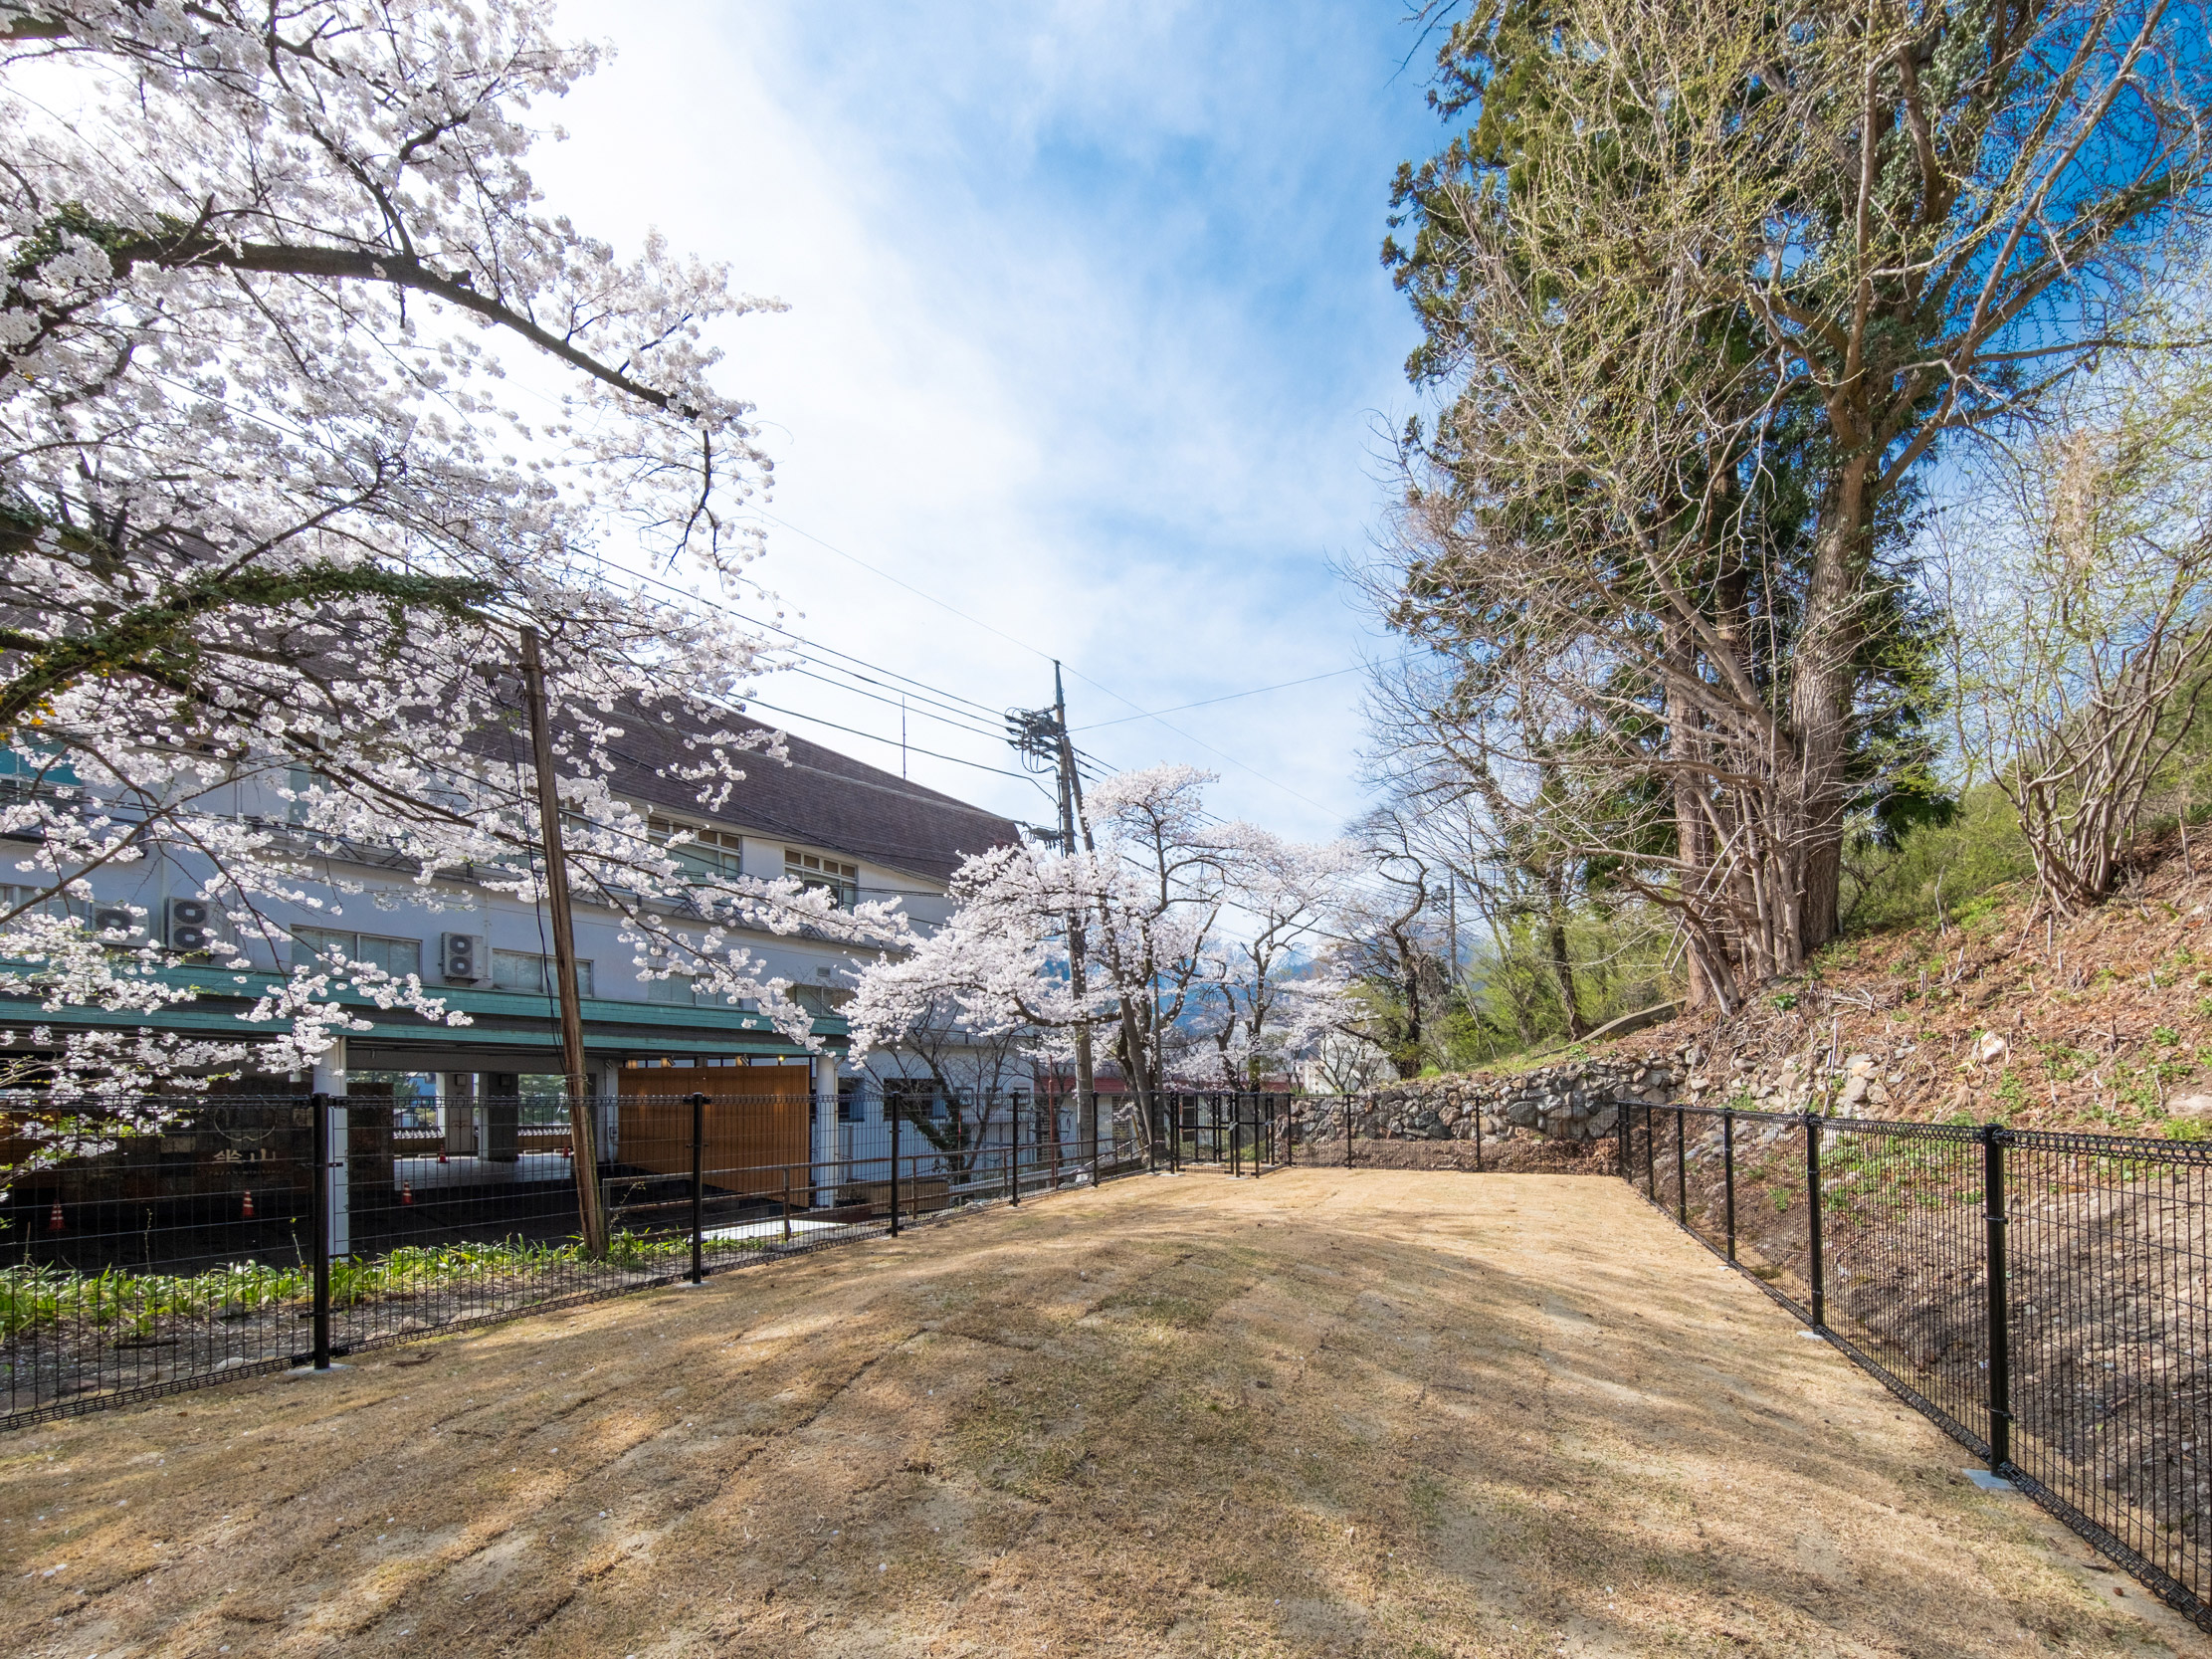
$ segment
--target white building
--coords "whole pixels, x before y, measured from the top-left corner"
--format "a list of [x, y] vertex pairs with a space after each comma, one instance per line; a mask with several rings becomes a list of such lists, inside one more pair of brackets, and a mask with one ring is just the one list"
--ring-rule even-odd
[[[534, 1141], [560, 1140], [565, 1113], [535, 1101], [557, 1089], [561, 1063], [548, 923], [541, 911], [461, 880], [440, 880], [431, 903], [407, 870], [372, 846], [344, 844], [330, 857], [322, 910], [266, 908], [296, 937], [290, 946], [247, 940], [248, 972], [185, 957], [207, 914], [194, 900], [204, 873], [163, 858], [97, 871], [91, 908], [143, 907], [146, 928], [180, 954], [165, 975], [197, 986], [198, 997], [155, 1017], [81, 1009], [23, 1015], [21, 1025], [159, 1027], [230, 1039], [253, 1033], [236, 1018], [286, 966], [331, 944], [396, 973], [413, 972], [472, 1023], [457, 1028], [378, 1008], [351, 990], [338, 993], [373, 1029], [348, 1036], [314, 1078], [245, 1078], [240, 1093], [392, 1091], [399, 1138], [508, 1160]], [[945, 916], [947, 882], [961, 859], [1019, 839], [1014, 822], [795, 736], [784, 739], [788, 762], [756, 756], [719, 811], [701, 810], [696, 785], [666, 772], [684, 757], [676, 743], [640, 722], [610, 782], [665, 831], [680, 828], [698, 836], [682, 855], [750, 877], [792, 877], [833, 890], [842, 904], [896, 898], [922, 925]], [[688, 980], [650, 977], [620, 937], [620, 918], [577, 893], [574, 920], [588, 1068], [601, 1108], [602, 1147], [616, 1147], [619, 1095], [649, 1092], [638, 1072], [665, 1068], [807, 1067], [812, 1157], [867, 1155], [851, 1143], [858, 1125], [882, 1123], [881, 1092], [862, 1088], [839, 1014], [854, 958], [848, 947], [819, 936], [737, 933], [767, 974], [790, 979], [828, 1053], [811, 1057], [750, 1007], [695, 1004]], [[289, 803], [272, 793], [259, 815], [282, 824]], [[695, 1071], [670, 1076], [663, 1092], [702, 1086]], [[730, 1079], [714, 1093], [749, 1094], [758, 1086]], [[788, 1073], [768, 1092], [787, 1093]]]

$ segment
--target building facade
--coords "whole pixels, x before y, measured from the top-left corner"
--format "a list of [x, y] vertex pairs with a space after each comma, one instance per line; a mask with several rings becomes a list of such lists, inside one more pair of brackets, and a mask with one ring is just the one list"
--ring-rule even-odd
[[[349, 986], [336, 995], [368, 1028], [341, 1039], [310, 1078], [249, 1075], [234, 1086], [242, 1093], [303, 1090], [392, 1100], [394, 1136], [457, 1157], [511, 1159], [566, 1125], [550, 923], [542, 910], [457, 877], [430, 885], [378, 847], [315, 837], [328, 880], [309, 890], [318, 905], [261, 908], [291, 938], [244, 938], [245, 970], [194, 955], [212, 922], [198, 895], [208, 872], [167, 856], [94, 872], [91, 900], [69, 902], [98, 926], [140, 926], [176, 955], [160, 975], [195, 989], [195, 998], [154, 1015], [74, 1008], [51, 1013], [26, 1003], [19, 1025], [147, 1027], [229, 1041], [254, 1034], [237, 1017], [293, 966], [329, 949], [399, 974], [412, 973], [470, 1023], [456, 1027], [378, 1006]], [[964, 858], [1019, 840], [1014, 822], [799, 737], [782, 738], [783, 759], [756, 755], [714, 811], [702, 808], [677, 744], [642, 723], [618, 757], [611, 785], [648, 817], [654, 835], [692, 834], [677, 856], [726, 875], [792, 879], [830, 892], [839, 906], [893, 899], [922, 928], [947, 915], [949, 878]], [[695, 997], [690, 981], [641, 968], [616, 912], [577, 892], [573, 914], [588, 1075], [599, 1109], [602, 1149], [619, 1156], [619, 1097], [651, 1090], [641, 1072], [764, 1066], [807, 1068], [814, 1157], [854, 1156], [853, 1139], [882, 1140], [883, 1090], [853, 1058], [841, 1007], [857, 964], [852, 948], [826, 936], [732, 930], [732, 935], [813, 1014], [819, 1055], [791, 1042], [754, 1008]], [[291, 804], [274, 789], [266, 799], [238, 798], [230, 809], [282, 830]], [[789, 1093], [789, 1073], [755, 1090], [732, 1078], [716, 1094]]]

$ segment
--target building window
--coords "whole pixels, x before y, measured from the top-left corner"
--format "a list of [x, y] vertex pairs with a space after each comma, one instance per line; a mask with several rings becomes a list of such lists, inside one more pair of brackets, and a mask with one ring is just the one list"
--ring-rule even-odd
[[857, 1124], [865, 1122], [865, 1098], [863, 1080], [856, 1078], [838, 1079], [838, 1123]]
[[62, 918], [73, 916], [92, 918], [95, 907], [83, 901], [73, 901], [64, 894], [47, 886], [0, 884], [0, 910], [11, 913], [24, 906], [34, 906], [35, 913]]
[[287, 786], [292, 798], [287, 801], [286, 819], [289, 824], [298, 825], [307, 823], [312, 803], [300, 797], [325, 790], [324, 780], [308, 767], [293, 766], [287, 769]]
[[293, 965], [312, 967], [335, 963], [362, 963], [398, 976], [421, 973], [421, 946], [419, 940], [298, 926], [293, 932]]
[[688, 824], [654, 815], [648, 819], [648, 833], [655, 842], [666, 844], [679, 835], [689, 835], [691, 839], [668, 850], [677, 863], [693, 878], [722, 880], [741, 876], [742, 837], [734, 832]]
[[853, 1000], [857, 992], [850, 988], [815, 985], [793, 985], [789, 993], [792, 1001], [815, 1017], [834, 1017], [843, 1006]]
[[884, 1083], [887, 1111], [896, 1110], [908, 1122], [927, 1120], [942, 1122], [947, 1116], [945, 1097], [932, 1081], [925, 1079], [891, 1079]]
[[850, 909], [858, 902], [858, 869], [856, 865], [831, 858], [787, 848], [785, 852], [785, 875], [807, 889], [817, 889], [828, 893], [839, 908]]
[[673, 973], [665, 977], [648, 979], [647, 984], [647, 1001], [652, 1004], [668, 1006], [691, 1007], [696, 1005], [695, 980], [690, 976]]
[[[523, 992], [540, 996], [551, 996], [557, 993], [554, 958], [549, 955], [507, 950], [493, 949], [492, 954], [493, 982], [496, 989]], [[591, 960], [579, 959], [576, 964], [579, 996], [595, 995]]]

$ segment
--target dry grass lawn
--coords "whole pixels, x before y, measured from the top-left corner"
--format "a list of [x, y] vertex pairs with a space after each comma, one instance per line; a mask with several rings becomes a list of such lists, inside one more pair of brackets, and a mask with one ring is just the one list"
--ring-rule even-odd
[[1132, 1180], [818, 1257], [368, 1357], [331, 1379], [251, 1381], [0, 1438], [0, 1652], [82, 1659], [87, 1655], [942, 1655], [2131, 1654], [2200, 1651], [2198, 1637], [2014, 1497], [1981, 1495], [1957, 1476], [1961, 1453], [1612, 1180], [1303, 1169], [1236, 1184], [1210, 1174]]

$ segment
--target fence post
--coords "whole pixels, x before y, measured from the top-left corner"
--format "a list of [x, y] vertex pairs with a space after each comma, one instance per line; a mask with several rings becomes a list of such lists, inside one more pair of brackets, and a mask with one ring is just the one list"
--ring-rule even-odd
[[789, 1243], [792, 1237], [791, 1220], [791, 1201], [792, 1185], [790, 1165], [785, 1164], [783, 1174], [782, 1233], [784, 1242]]
[[691, 1261], [690, 1282], [696, 1285], [704, 1281], [703, 1252], [704, 1165], [704, 1112], [707, 1097], [703, 1093], [694, 1093], [689, 1097], [692, 1108], [692, 1148]]
[[1807, 1188], [1809, 1199], [1808, 1233], [1811, 1322], [1815, 1330], [1826, 1330], [1824, 1279], [1823, 1271], [1820, 1160], [1821, 1121], [1809, 1111], [1805, 1115]]
[[2001, 1476], [2010, 1463], [2008, 1265], [2008, 1234], [2001, 1128], [1993, 1124], [1983, 1126], [1984, 1182], [1988, 1302], [1988, 1412], [1989, 1468]]
[[328, 1096], [318, 1093], [310, 1097], [313, 1155], [314, 1240], [311, 1339], [312, 1350], [311, 1365], [314, 1370], [329, 1370], [331, 1363], [330, 1322], [331, 1127]]
[[1345, 1167], [1350, 1168], [1354, 1163], [1353, 1150], [1352, 1098], [1348, 1095], [1343, 1098], [1345, 1130]]
[[890, 1199], [890, 1233], [895, 1239], [900, 1233], [900, 1182], [901, 1121], [904, 1115], [902, 1107], [894, 1101], [887, 1090], [885, 1102], [890, 1120], [889, 1128], [891, 1154]]
[[[1614, 1102], [1616, 1113], [1617, 1171], [1621, 1179], [1633, 1182], [1630, 1151], [1631, 1130], [1631, 1104], [1616, 1097]], [[1478, 1109], [1478, 1130], [1481, 1124]]]
[[1010, 1203], [1017, 1207], [1019, 1202], [1020, 1114], [1009, 1104], [1009, 1136], [1008, 1158]]
[[1477, 1173], [1483, 1171], [1483, 1108], [1479, 1098], [1472, 1109], [1474, 1124], [1475, 1163]]
[[1655, 1152], [1654, 1108], [1648, 1102], [1645, 1107], [1645, 1154], [1647, 1195], [1656, 1205], [1657, 1199]]
[[1733, 1265], [1737, 1258], [1733, 1153], [1733, 1110], [1725, 1107], [1722, 1114], [1725, 1209], [1726, 1259]]
[[1687, 1230], [1686, 1128], [1686, 1112], [1679, 1104], [1675, 1109], [1677, 1133], [1677, 1169], [1678, 1223]]

